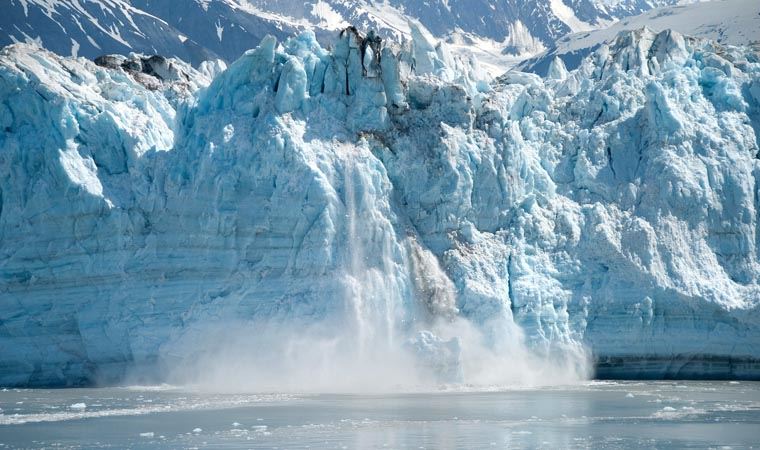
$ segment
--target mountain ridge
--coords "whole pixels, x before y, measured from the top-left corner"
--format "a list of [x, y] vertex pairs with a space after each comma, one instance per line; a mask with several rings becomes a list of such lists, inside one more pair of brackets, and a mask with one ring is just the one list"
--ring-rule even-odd
[[282, 40], [299, 31], [310, 28], [324, 45], [331, 43], [335, 31], [352, 24], [365, 32], [373, 29], [383, 37], [398, 40], [411, 37], [408, 20], [418, 21], [438, 39], [449, 39], [453, 43], [464, 40], [461, 51], [474, 50], [482, 56], [489, 56], [497, 65], [512, 64], [515, 58], [549, 47], [560, 37], [571, 32], [601, 27], [621, 18], [640, 13], [658, 5], [674, 3], [678, 0], [599, 2], [584, 0], [565, 0], [499, 1], [492, 0], [429, 2], [406, 0], [389, 0], [382, 2], [362, 0], [309, 0], [305, 1], [229, 0], [183, 0], [170, 2], [150, 0], [10, 0], [3, 7], [4, 14], [0, 19], [0, 45], [35, 40], [54, 52], [66, 56], [78, 54], [92, 59], [103, 54], [125, 54], [132, 52], [178, 57], [196, 66], [205, 60], [221, 58], [228, 63], [236, 59], [246, 50], [255, 46], [267, 33]]

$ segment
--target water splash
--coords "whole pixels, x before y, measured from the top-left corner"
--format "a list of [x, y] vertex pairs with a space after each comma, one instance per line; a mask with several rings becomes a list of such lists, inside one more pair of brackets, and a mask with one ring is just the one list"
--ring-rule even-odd
[[411, 228], [398, 218], [390, 202], [392, 186], [381, 163], [365, 148], [347, 147], [342, 154], [332, 181], [336, 187], [335, 205], [337, 239], [342, 239], [335, 280], [341, 287], [334, 302], [340, 305], [333, 314], [320, 318], [286, 318], [223, 323], [224, 328], [201, 331], [191, 345], [203, 347], [195, 363], [176, 366], [172, 383], [192, 383], [207, 389], [237, 392], [375, 392], [432, 390], [444, 386], [471, 389], [563, 383], [579, 380], [586, 376], [583, 356], [569, 352], [549, 355], [528, 349], [521, 329], [514, 321], [508, 309], [484, 323], [475, 323], [463, 316], [457, 306], [457, 289], [441, 266], [437, 257], [422, 244]]

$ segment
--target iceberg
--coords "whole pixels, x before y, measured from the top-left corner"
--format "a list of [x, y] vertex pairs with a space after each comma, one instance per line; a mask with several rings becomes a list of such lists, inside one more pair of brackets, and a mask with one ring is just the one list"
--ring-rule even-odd
[[[574, 71], [554, 62], [549, 78], [513, 71], [495, 80], [416, 30], [419, 39], [402, 47], [348, 28], [328, 51], [308, 32], [279, 43], [270, 36], [228, 67], [214, 62], [195, 69], [179, 61], [132, 55], [99, 65], [81, 58], [63, 58], [30, 44], [13, 44], [0, 52], [0, 374], [0, 386], [65, 386], [118, 381], [131, 374], [165, 376], [178, 368], [204, 370], [231, 362], [242, 380], [249, 370], [272, 383], [308, 367], [289, 387], [360, 373], [371, 383], [398, 383], [414, 367], [420, 380], [496, 384], [527, 382], [571, 372], [583, 377], [590, 358], [599, 377], [760, 377], [760, 286], [758, 204], [760, 105], [760, 60], [753, 50], [646, 29], [623, 32], [612, 45], [600, 47]], [[254, 354], [254, 365], [234, 365]], [[261, 369], [276, 366], [266, 378]]]

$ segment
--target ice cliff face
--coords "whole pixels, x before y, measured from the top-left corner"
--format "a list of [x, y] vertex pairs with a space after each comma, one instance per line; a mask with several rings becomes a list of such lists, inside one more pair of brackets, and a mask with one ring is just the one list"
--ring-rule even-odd
[[472, 63], [463, 62], [417, 31], [412, 47], [399, 49], [346, 29], [331, 52], [320, 47], [309, 32], [280, 44], [268, 37], [224, 71], [207, 64], [200, 73], [176, 61], [163, 61], [160, 71], [145, 68], [149, 58], [113, 59], [105, 68], [22, 44], [5, 48], [0, 59], [0, 385], [70, 384], [119, 378], [131, 367], [163, 368], [188, 359], [234, 324], [243, 347], [262, 333], [263, 325], [303, 331], [320, 323], [319, 337], [344, 336], [335, 346], [352, 359], [399, 348], [446, 380], [470, 380], [468, 339], [459, 331], [475, 329], [482, 346], [511, 361], [518, 350], [553, 360], [589, 349], [602, 375], [657, 376], [758, 376], [760, 321], [757, 131], [760, 127], [760, 58], [751, 50], [645, 30], [623, 33], [612, 46], [603, 46], [571, 73], [558, 60], [545, 79], [515, 71], [489, 84]]

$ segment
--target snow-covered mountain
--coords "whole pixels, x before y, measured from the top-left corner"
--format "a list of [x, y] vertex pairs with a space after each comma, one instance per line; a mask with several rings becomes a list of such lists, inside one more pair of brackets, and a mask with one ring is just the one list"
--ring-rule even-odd
[[[3, 2], [0, 24], [0, 46], [16, 42], [36, 42], [43, 47], [62, 55], [83, 56], [92, 59], [103, 54], [125, 54], [132, 52], [163, 55], [180, 58], [196, 65], [205, 60], [220, 58], [235, 59], [245, 50], [254, 46], [268, 33], [280, 35], [293, 33], [295, 29], [278, 22], [236, 11], [225, 1], [203, 2], [189, 0], [175, 1], [143, 2], [124, 0], [9, 0]], [[166, 20], [147, 11], [139, 6], [154, 6], [158, 10], [170, 8], [170, 17], [185, 19], [179, 29]], [[227, 25], [227, 39], [223, 40], [222, 28]], [[237, 28], [226, 24], [233, 20]]]
[[618, 19], [643, 12], [661, 4], [673, 4], [676, 0], [440, 0], [430, 1], [408, 0], [104, 0], [4, 0], [0, 17], [0, 46], [16, 42], [37, 41], [40, 45], [61, 55], [78, 55], [90, 58], [112, 53], [125, 54], [131, 51], [180, 58], [196, 65], [207, 59], [221, 58], [228, 62], [235, 60], [246, 50], [253, 47], [267, 34], [283, 39], [299, 30], [312, 29], [323, 44], [329, 43], [337, 30], [353, 25], [364, 31], [375, 29], [381, 36], [397, 40], [410, 37], [409, 19], [417, 20], [438, 38], [447, 38], [456, 50], [473, 51], [486, 63], [490, 61], [497, 66], [513, 63], [515, 55], [533, 54], [551, 45], [560, 37], [571, 32], [588, 30], [604, 26]]
[[559, 56], [567, 68], [576, 68], [582, 59], [604, 43], [611, 43], [620, 32], [647, 27], [656, 31], [671, 29], [691, 36], [710, 39], [722, 44], [741, 45], [750, 45], [760, 49], [760, 2], [753, 0], [719, 0], [708, 2], [659, 8], [634, 17], [619, 21], [608, 27], [586, 32], [570, 34], [561, 38], [544, 52], [519, 64], [519, 69], [545, 75], [552, 61]]
[[279, 44], [269, 37], [222, 72], [223, 66], [206, 64], [197, 70], [179, 61], [135, 56], [87, 60], [61, 57], [26, 43], [5, 48], [0, 55], [0, 375], [0, 385], [60, 385], [116, 379], [135, 369], [237, 378], [256, 386], [348, 386], [357, 380], [368, 386], [435, 379], [480, 384], [535, 382], [543, 377], [583, 370], [587, 350], [602, 375], [649, 376], [758, 377], [760, 373], [760, 158], [760, 60], [755, 50], [685, 37], [675, 32], [640, 30], [622, 33], [611, 46], [602, 45], [572, 73], [557, 61], [546, 78], [512, 71], [490, 85], [482, 72], [413, 28], [413, 41], [401, 48], [346, 30], [328, 51], [309, 32]]

